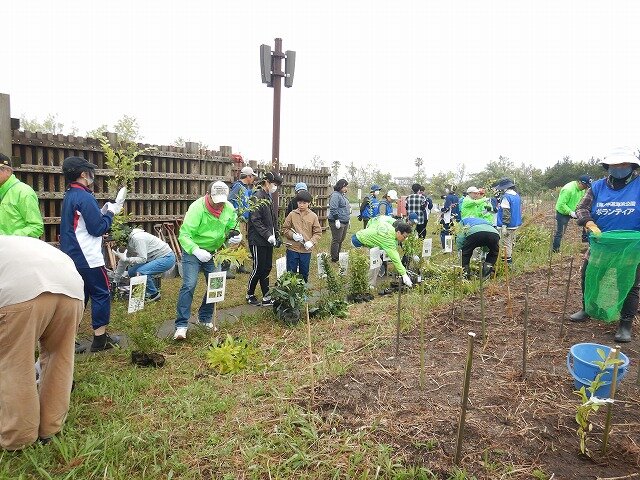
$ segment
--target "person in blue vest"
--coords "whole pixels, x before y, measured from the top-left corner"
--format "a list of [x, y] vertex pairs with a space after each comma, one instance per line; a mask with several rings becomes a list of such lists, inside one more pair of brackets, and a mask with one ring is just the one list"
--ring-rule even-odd
[[446, 194], [444, 197], [444, 204], [442, 209], [440, 222], [441, 226], [441, 234], [440, 232], [441, 245], [444, 250], [445, 247], [445, 237], [451, 234], [453, 227], [455, 221], [460, 221], [460, 209], [459, 207], [460, 199], [456, 193], [456, 186], [452, 185], [450, 190], [447, 189]]
[[[637, 201], [640, 197], [640, 183], [638, 171], [640, 162], [631, 148], [622, 147], [614, 149], [600, 162], [607, 171], [608, 176], [593, 182], [576, 208], [577, 223], [590, 231], [592, 235], [597, 235], [604, 231], [623, 230], [640, 231], [640, 205]], [[640, 266], [636, 270], [635, 281], [624, 302], [620, 314], [620, 319], [614, 341], [622, 343], [630, 342], [632, 337], [632, 323], [639, 306], [640, 278]], [[583, 297], [582, 309], [569, 317], [572, 322], [583, 322], [589, 318], [585, 310]], [[589, 260], [588, 255], [583, 264], [581, 281], [583, 294], [585, 285], [585, 274]], [[621, 204], [626, 206], [620, 209]]]
[[510, 178], [503, 178], [493, 185], [497, 191], [501, 192], [501, 198], [497, 215], [497, 226], [500, 230], [505, 250], [507, 264], [512, 264], [513, 246], [517, 229], [522, 223], [521, 202], [521, 198], [515, 189], [515, 184]]
[[358, 219], [363, 221], [364, 227], [365, 229], [369, 220], [379, 215], [379, 198], [381, 188], [378, 184], [373, 184], [369, 195], [365, 197], [360, 206], [360, 214]]
[[[253, 192], [253, 184], [257, 175], [254, 171], [251, 166], [246, 166], [241, 169], [239, 180], [233, 183], [229, 192], [228, 200], [237, 211], [239, 230], [246, 238], [247, 234], [247, 224], [250, 215], [249, 204], [249, 200]], [[222, 269], [227, 272], [227, 279], [232, 279], [236, 276], [230, 270], [230, 262], [223, 262]], [[242, 263], [237, 269], [237, 273], [251, 273]]]
[[396, 190], [389, 190], [386, 195], [385, 194], [379, 203], [379, 208], [378, 215], [389, 216], [393, 216], [393, 202], [398, 200], [398, 196]]

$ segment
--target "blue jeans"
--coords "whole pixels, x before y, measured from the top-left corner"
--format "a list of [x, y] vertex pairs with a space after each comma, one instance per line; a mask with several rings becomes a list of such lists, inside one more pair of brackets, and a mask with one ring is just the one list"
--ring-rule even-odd
[[559, 251], [562, 237], [566, 230], [569, 221], [570, 221], [571, 217], [567, 215], [560, 214], [559, 212], [556, 212], [556, 220], [557, 224], [555, 233], [553, 241], [553, 251], [555, 252]]
[[[221, 271], [221, 265], [215, 265], [213, 259], [205, 263], [201, 263], [195, 256], [182, 251], [182, 266], [183, 282], [178, 295], [177, 310], [177, 317], [175, 323], [176, 328], [188, 326], [188, 321], [191, 315], [191, 308], [198, 275], [201, 270], [204, 272], [205, 282], [207, 282], [209, 273]], [[213, 311], [213, 303], [206, 304], [206, 290], [198, 312], [198, 318], [201, 323], [207, 323], [212, 321]]]
[[129, 277], [132, 277], [138, 274], [143, 275], [147, 275], [146, 290], [146, 296], [152, 296], [159, 292], [152, 277], [152, 276], [160, 274], [165, 272], [172, 268], [175, 264], [176, 259], [175, 254], [172, 252], [165, 256], [143, 264], [132, 265], [128, 270]]
[[303, 278], [305, 282], [308, 282], [308, 278], [310, 262], [311, 258], [311, 253], [300, 253], [292, 250], [286, 249], [286, 270], [289, 272], [299, 273]]

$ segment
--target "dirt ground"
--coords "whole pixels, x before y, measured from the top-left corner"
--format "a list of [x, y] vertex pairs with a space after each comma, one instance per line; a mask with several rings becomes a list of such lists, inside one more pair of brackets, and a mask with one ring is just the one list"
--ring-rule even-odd
[[[472, 296], [458, 303], [453, 318], [450, 306], [425, 313], [426, 384], [420, 389], [419, 328], [400, 337], [400, 358], [393, 358], [395, 343], [360, 362], [346, 375], [319, 386], [316, 393], [317, 409], [324, 417], [334, 416], [334, 423], [345, 429], [370, 429], [380, 442], [391, 444], [409, 464], [422, 465], [446, 477], [453, 465], [469, 330], [477, 332], [461, 465], [479, 478], [501, 478], [505, 471], [497, 467], [498, 463], [513, 465], [513, 473], [502, 478], [531, 478], [535, 468], [556, 479], [579, 479], [622, 477], [635, 478], [640, 469], [640, 389], [636, 384], [640, 343], [640, 327], [636, 321], [633, 342], [622, 345], [622, 351], [631, 358], [631, 365], [617, 392], [607, 455], [599, 453], [606, 412], [603, 408], [593, 416], [594, 427], [588, 445], [594, 459], [580, 455], [575, 418], [579, 398], [573, 394], [574, 386], [566, 365], [567, 352], [574, 343], [591, 342], [613, 346], [615, 326], [592, 320], [579, 324], [565, 322], [565, 336], [559, 336], [568, 267], [567, 259], [556, 267], [550, 291], [546, 294], [547, 276], [546, 269], [524, 274], [509, 281], [513, 315], [508, 314], [505, 282], [499, 278], [486, 287], [485, 294], [487, 341], [481, 339], [479, 296]], [[529, 288], [530, 307], [526, 380], [522, 378], [523, 348], [523, 316], [526, 284]], [[574, 271], [566, 313], [571, 313], [580, 308], [579, 272]], [[580, 257], [576, 255], [574, 265], [580, 264]]]

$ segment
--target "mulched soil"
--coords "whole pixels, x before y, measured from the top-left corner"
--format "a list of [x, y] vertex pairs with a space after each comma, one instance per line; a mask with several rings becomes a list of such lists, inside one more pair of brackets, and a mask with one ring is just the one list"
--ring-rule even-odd
[[[579, 398], [573, 394], [573, 379], [567, 371], [566, 360], [569, 348], [576, 343], [593, 342], [612, 346], [615, 326], [591, 320], [580, 324], [567, 322], [564, 337], [559, 336], [569, 261], [565, 258], [562, 264], [555, 264], [550, 293], [546, 294], [547, 276], [546, 269], [524, 274], [510, 280], [512, 314], [508, 314], [505, 280], [498, 278], [485, 287], [487, 342], [481, 340], [480, 305], [478, 295], [457, 302], [454, 315], [450, 306], [425, 313], [426, 379], [423, 389], [419, 384], [419, 328], [400, 337], [400, 357], [394, 359], [395, 343], [364, 358], [348, 374], [320, 385], [316, 392], [316, 409], [325, 418], [332, 417], [334, 425], [347, 430], [369, 429], [379, 442], [390, 444], [407, 464], [423, 465], [446, 478], [453, 465], [469, 330], [477, 333], [461, 465], [479, 478], [501, 478], [492, 464], [496, 462], [512, 464], [515, 472], [502, 478], [531, 478], [536, 467], [555, 479], [623, 477], [635, 478], [640, 469], [640, 388], [636, 385], [637, 361], [640, 355], [640, 328], [636, 323], [633, 342], [622, 345], [622, 351], [631, 358], [631, 366], [616, 395], [608, 453], [600, 454], [602, 432], [606, 414], [605, 408], [592, 416], [595, 425], [588, 444], [594, 459], [580, 455], [574, 415]], [[527, 376], [522, 378], [523, 316], [526, 284], [529, 288], [529, 318]], [[580, 309], [579, 273], [574, 270], [566, 314]], [[574, 265], [582, 263], [576, 254]]]

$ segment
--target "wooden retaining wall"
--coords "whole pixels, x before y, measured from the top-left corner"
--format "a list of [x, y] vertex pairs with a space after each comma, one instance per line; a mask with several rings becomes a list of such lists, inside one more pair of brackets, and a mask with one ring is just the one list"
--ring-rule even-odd
[[[156, 149], [138, 158], [151, 162], [149, 166], [138, 166], [134, 189], [128, 196], [125, 209], [135, 223], [141, 225], [147, 232], [154, 233], [153, 224], [180, 221], [191, 203], [204, 194], [212, 181], [221, 180], [230, 184], [237, 178], [241, 166], [231, 160], [231, 147], [222, 146], [219, 151], [199, 150], [197, 143], [187, 142], [186, 147], [162, 146], [139, 144], [140, 149], [150, 147]], [[81, 156], [98, 166], [93, 190], [100, 206], [109, 199], [106, 180], [112, 175], [112, 171], [106, 168], [104, 154], [97, 139], [12, 130], [12, 156], [20, 158], [22, 164], [14, 169], [18, 178], [33, 187], [40, 200], [40, 207], [45, 223], [44, 241], [57, 243], [60, 219], [60, 209], [65, 187], [61, 166], [64, 158], [71, 156]], [[316, 213], [320, 216], [321, 225], [326, 226], [326, 209], [330, 190], [328, 169], [316, 170], [298, 169], [292, 164], [280, 170], [285, 182], [280, 203], [281, 208], [285, 208], [295, 183], [302, 181], [308, 184], [311, 193], [316, 199]], [[117, 135], [109, 133], [108, 138], [113, 145], [117, 140]], [[261, 171], [256, 161], [249, 161], [255, 170]]]

